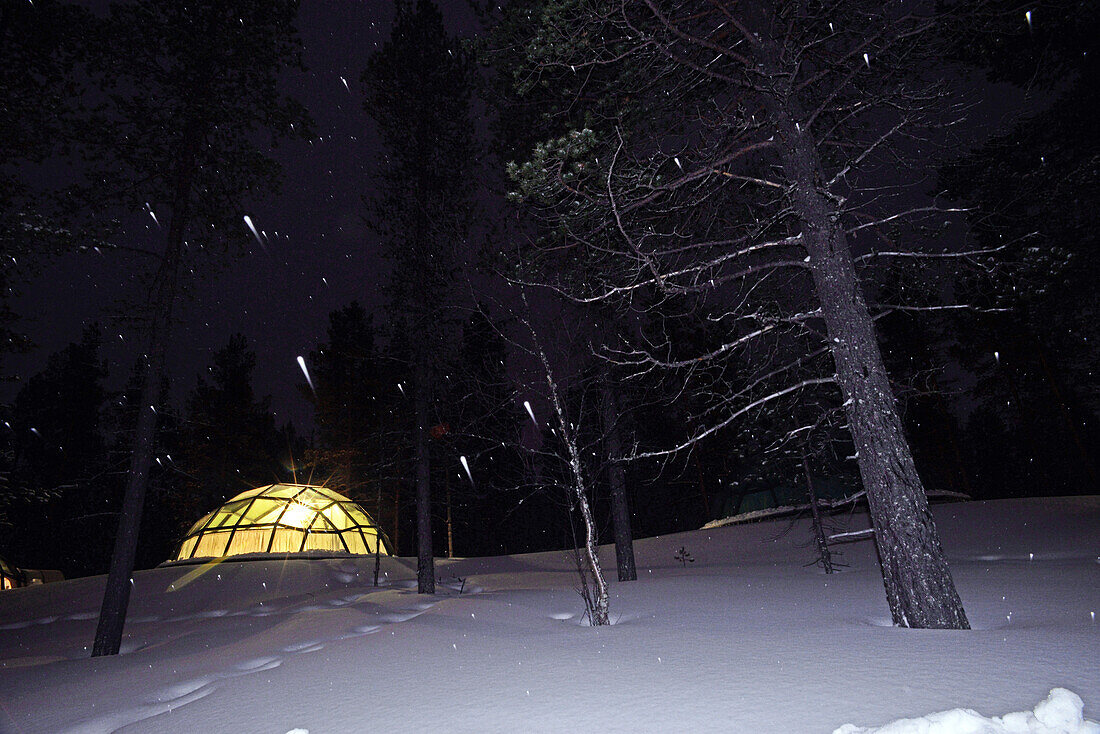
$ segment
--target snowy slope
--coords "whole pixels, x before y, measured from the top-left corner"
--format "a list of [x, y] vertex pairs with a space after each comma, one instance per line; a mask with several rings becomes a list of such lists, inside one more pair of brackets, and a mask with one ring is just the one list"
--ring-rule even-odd
[[[542, 732], [830, 732], [849, 723], [853, 732], [916, 716], [925, 728], [887, 728], [883, 732], [995, 732], [1009, 729], [934, 729], [929, 714], [963, 708], [989, 717], [1031, 710], [1058, 686], [1080, 695], [1087, 719], [1100, 715], [1100, 496], [952, 504], [934, 509], [973, 632], [918, 631], [892, 628], [870, 543], [842, 545], [844, 572], [826, 577], [811, 561], [808, 523], [783, 520], [690, 532], [638, 542], [639, 583], [613, 585], [612, 628], [584, 627], [568, 553], [439, 561], [442, 592], [434, 597], [417, 596], [411, 559], [384, 559], [385, 586], [370, 587], [373, 559], [273, 560], [168, 567], [137, 573], [122, 656], [87, 659], [103, 580], [101, 576], [0, 594], [0, 732], [217, 732], [283, 734], [297, 728], [316, 734], [369, 731]], [[696, 560], [684, 567], [672, 557], [682, 545]], [[604, 562], [613, 565], [613, 550], [605, 547]]]

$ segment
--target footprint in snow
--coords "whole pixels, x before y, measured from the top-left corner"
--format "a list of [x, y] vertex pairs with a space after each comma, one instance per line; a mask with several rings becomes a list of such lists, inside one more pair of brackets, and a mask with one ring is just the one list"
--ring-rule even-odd
[[171, 685], [159, 691], [154, 700], [148, 703], [159, 703], [172, 702], [185, 697], [213, 683], [216, 679], [212, 677], [201, 677], [188, 681], [186, 681]]
[[273, 669], [282, 664], [282, 659], [275, 657], [262, 657], [252, 660], [243, 662], [237, 665], [236, 669], [240, 671], [249, 673]]
[[309, 641], [291, 644], [282, 648], [283, 652], [291, 653], [308, 652], [316, 651], [324, 648], [324, 641], [319, 640], [317, 641]]

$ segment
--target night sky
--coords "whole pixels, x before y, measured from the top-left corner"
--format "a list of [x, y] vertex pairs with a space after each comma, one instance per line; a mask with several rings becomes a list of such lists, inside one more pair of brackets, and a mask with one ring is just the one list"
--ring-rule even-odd
[[[303, 379], [295, 360], [324, 340], [329, 312], [357, 300], [371, 312], [385, 303], [380, 291], [387, 263], [379, 256], [379, 238], [364, 225], [362, 195], [372, 190], [372, 173], [382, 162], [383, 154], [373, 122], [363, 107], [359, 78], [370, 54], [387, 39], [395, 8], [388, 0], [303, 2], [297, 25], [303, 41], [306, 73], [285, 74], [285, 89], [311, 111], [319, 141], [283, 143], [272, 155], [284, 168], [282, 191], [254, 201], [251, 211], [243, 211], [269, 236], [266, 252], [253, 241], [253, 248], [214, 277], [195, 278], [178, 310], [168, 364], [177, 400], [194, 386], [195, 375], [235, 332], [246, 334], [257, 354], [255, 388], [258, 395], [271, 394], [278, 423], [290, 418], [299, 428], [311, 425], [311, 410], [295, 388]], [[79, 339], [83, 324], [99, 321], [105, 333], [103, 356], [110, 361], [113, 383], [125, 378], [136, 351], [121, 339], [111, 321], [127, 301], [141, 296], [132, 278], [141, 262], [125, 256], [66, 256], [45, 267], [40, 277], [28, 284], [16, 308], [24, 320], [22, 326], [38, 347], [28, 354], [8, 356], [10, 370], [25, 379], [42, 368], [49, 354]], [[463, 0], [439, 2], [449, 34], [468, 36], [477, 28], [472, 14]], [[135, 245], [146, 236], [163, 236], [147, 216], [130, 228]], [[3, 399], [11, 399], [23, 380], [3, 384]]]

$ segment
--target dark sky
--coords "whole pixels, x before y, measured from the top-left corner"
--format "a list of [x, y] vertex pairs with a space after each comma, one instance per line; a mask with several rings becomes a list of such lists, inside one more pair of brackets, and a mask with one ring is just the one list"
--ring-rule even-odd
[[[386, 265], [380, 256], [377, 238], [363, 225], [362, 195], [373, 187], [371, 174], [381, 162], [381, 147], [371, 119], [362, 106], [360, 76], [369, 55], [387, 39], [394, 12], [390, 0], [329, 0], [302, 3], [298, 26], [304, 45], [305, 74], [286, 75], [285, 89], [310, 109], [320, 141], [282, 145], [273, 155], [284, 166], [283, 192], [255, 202], [246, 214], [270, 237], [266, 252], [258, 246], [213, 277], [197, 278], [187, 300], [180, 306], [169, 361], [177, 401], [194, 385], [195, 375], [235, 331], [247, 335], [257, 352], [256, 393], [271, 394], [279, 422], [290, 417], [299, 427], [310, 422], [310, 409], [294, 388], [302, 379], [296, 360], [324, 339], [328, 313], [354, 300], [373, 310], [385, 303], [380, 290]], [[128, 298], [139, 297], [134, 260], [115, 256], [69, 255], [46, 268], [27, 288], [17, 307], [38, 349], [23, 357], [12, 357], [9, 366], [24, 378], [42, 369], [49, 354], [80, 338], [82, 324], [99, 321], [107, 334], [104, 356], [109, 359], [114, 385], [124, 379], [136, 353], [111, 320]], [[439, 2], [451, 35], [471, 35], [476, 21], [463, 0]], [[145, 236], [158, 236], [151, 218], [144, 218], [131, 234], [137, 244]], [[7, 399], [20, 383], [4, 385]]]

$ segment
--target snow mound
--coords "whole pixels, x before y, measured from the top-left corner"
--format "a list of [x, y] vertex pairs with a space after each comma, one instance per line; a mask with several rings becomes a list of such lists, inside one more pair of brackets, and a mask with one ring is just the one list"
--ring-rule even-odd
[[1047, 698], [1035, 706], [1033, 711], [1008, 713], [1002, 717], [984, 717], [971, 709], [955, 709], [912, 719], [901, 719], [877, 728], [862, 728], [847, 724], [834, 730], [833, 734], [1100, 734], [1100, 724], [1083, 718], [1083, 701], [1077, 694], [1064, 688], [1053, 688]]

